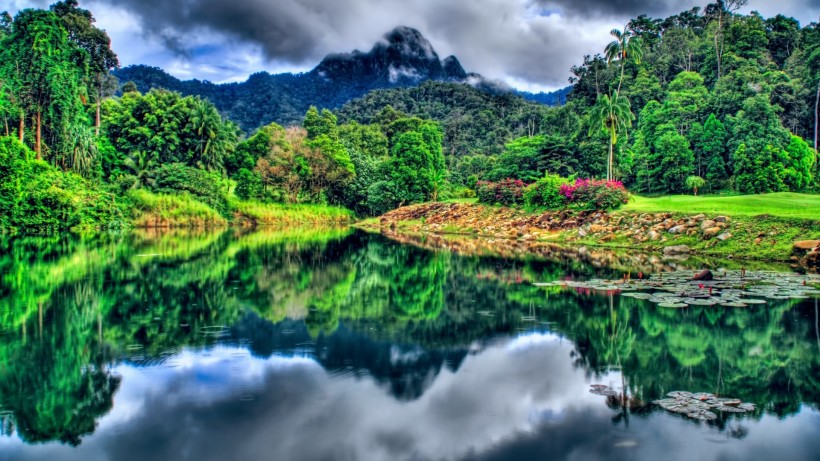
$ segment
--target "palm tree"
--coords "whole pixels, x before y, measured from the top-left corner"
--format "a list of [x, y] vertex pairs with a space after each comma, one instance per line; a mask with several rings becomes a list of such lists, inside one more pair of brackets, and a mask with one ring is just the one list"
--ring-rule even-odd
[[617, 93], [620, 93], [624, 75], [624, 70], [628, 59], [630, 59], [637, 64], [640, 63], [643, 53], [640, 43], [640, 39], [632, 36], [632, 32], [625, 27], [623, 33], [617, 29], [613, 29], [610, 33], [615, 39], [605, 47], [605, 53], [608, 64], [616, 60], [620, 63], [621, 71]]
[[226, 146], [224, 134], [221, 133], [222, 123], [221, 117], [214, 107], [203, 99], [197, 99], [192, 111], [189, 121], [189, 125], [193, 130], [197, 137], [197, 147], [198, 161], [200, 165], [209, 169], [219, 169], [224, 151]]
[[596, 103], [591, 112], [591, 126], [589, 132], [590, 137], [598, 130], [605, 130], [610, 134], [609, 153], [607, 165], [607, 180], [614, 180], [614, 174], [613, 166], [614, 160], [614, 147], [617, 142], [618, 133], [626, 133], [627, 129], [632, 126], [632, 121], [636, 118], [631, 110], [631, 106], [629, 100], [617, 92], [611, 97], [607, 94], [603, 94], [599, 95]]
[[98, 152], [93, 133], [89, 127], [79, 126], [70, 130], [69, 139], [72, 144], [70, 161], [72, 170], [83, 177], [88, 177], [91, 172], [93, 164], [97, 156]]
[[144, 185], [152, 187], [156, 186], [153, 170], [156, 162], [157, 153], [150, 153], [143, 151], [137, 151], [128, 156], [124, 161], [124, 165], [131, 170], [132, 174], [136, 177], [136, 181], [132, 184], [131, 188], [134, 189]]

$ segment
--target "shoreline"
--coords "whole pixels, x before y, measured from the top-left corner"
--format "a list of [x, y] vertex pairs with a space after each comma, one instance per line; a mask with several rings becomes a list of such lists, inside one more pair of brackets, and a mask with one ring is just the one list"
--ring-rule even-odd
[[[632, 212], [628, 211], [605, 212], [564, 210], [558, 211], [534, 211], [467, 203], [443, 203], [439, 202], [407, 206], [389, 212], [378, 218], [361, 221], [353, 225], [359, 229], [386, 234], [453, 236], [471, 236], [494, 240], [518, 241], [532, 244], [545, 243], [578, 247], [590, 247], [611, 250], [638, 250], [649, 253], [660, 253], [666, 257], [685, 256], [713, 257], [739, 261], [787, 263], [798, 269], [817, 269], [820, 262], [816, 248], [820, 241], [820, 220], [775, 217], [767, 215], [754, 216]], [[798, 241], [802, 244], [801, 248], [794, 246]]]

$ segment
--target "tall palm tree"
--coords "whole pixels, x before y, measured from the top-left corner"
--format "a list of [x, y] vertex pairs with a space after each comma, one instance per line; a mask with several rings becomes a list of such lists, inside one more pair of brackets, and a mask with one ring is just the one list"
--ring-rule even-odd
[[206, 101], [201, 99], [197, 99], [195, 104], [188, 124], [197, 136], [197, 160], [201, 165], [210, 169], [218, 169], [218, 165], [220, 165], [225, 148], [224, 137], [221, 137], [222, 120], [219, 114], [213, 106]]
[[608, 64], [614, 61], [618, 61], [621, 68], [619, 83], [617, 93], [620, 93], [623, 80], [625, 67], [628, 60], [632, 60], [634, 63], [639, 64], [643, 55], [639, 37], [632, 36], [632, 32], [626, 26], [623, 32], [617, 29], [613, 29], [610, 33], [615, 39], [606, 46], [605, 51]]
[[617, 142], [618, 133], [626, 133], [627, 129], [632, 126], [632, 123], [635, 117], [631, 110], [631, 105], [628, 99], [617, 92], [611, 97], [607, 94], [603, 94], [599, 95], [596, 103], [591, 112], [591, 126], [589, 132], [590, 136], [599, 130], [605, 130], [610, 134], [609, 151], [607, 166], [607, 180], [614, 180], [614, 174], [613, 166], [614, 160], [614, 147]]

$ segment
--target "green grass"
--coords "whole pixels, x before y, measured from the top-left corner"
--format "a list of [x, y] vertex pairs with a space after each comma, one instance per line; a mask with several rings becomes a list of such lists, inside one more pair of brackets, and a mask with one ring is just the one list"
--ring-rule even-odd
[[343, 208], [324, 205], [310, 205], [302, 204], [298, 205], [278, 204], [273, 204], [250, 201], [237, 201], [232, 204], [239, 214], [245, 219], [259, 225], [274, 226], [303, 226], [326, 225], [341, 225], [348, 224], [353, 221], [353, 213], [349, 210]]
[[473, 204], [478, 203], [478, 199], [474, 197], [470, 198], [456, 198], [444, 200], [441, 202], [448, 203], [466, 203]]
[[132, 223], [135, 227], [205, 227], [225, 225], [226, 221], [219, 213], [209, 206], [195, 199], [188, 194], [158, 194], [142, 189], [138, 189], [129, 192], [126, 197], [133, 214]]
[[789, 193], [778, 193], [738, 196], [705, 196], [678, 195], [650, 198], [638, 196], [633, 196], [629, 203], [620, 211], [635, 212], [705, 213], [717, 215], [721, 214], [731, 216], [743, 215], [747, 216], [766, 215], [781, 217], [820, 220], [820, 195]]

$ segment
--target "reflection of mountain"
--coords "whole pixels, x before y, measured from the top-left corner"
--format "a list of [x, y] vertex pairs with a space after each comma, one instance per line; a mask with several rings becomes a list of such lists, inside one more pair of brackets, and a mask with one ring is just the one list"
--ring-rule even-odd
[[632, 395], [647, 401], [675, 389], [714, 392], [754, 402], [764, 411], [779, 415], [796, 414], [801, 404], [820, 405], [820, 333], [814, 328], [818, 313], [812, 301], [798, 303], [775, 301], [761, 308], [664, 310], [635, 299], [614, 298], [533, 286], [532, 281], [548, 281], [567, 276], [619, 275], [616, 271], [564, 261], [512, 260], [434, 252], [365, 234], [336, 231], [299, 233], [112, 235], [83, 239], [32, 238], [0, 241], [0, 365], [0, 411], [10, 411], [1, 427], [13, 427], [29, 441], [60, 440], [74, 444], [94, 429], [96, 420], [110, 410], [113, 396], [121, 383], [107, 371], [120, 362], [142, 366], [162, 364], [164, 358], [185, 347], [195, 349], [218, 342], [223, 328], [258, 357], [309, 356], [333, 376], [370, 376], [396, 400], [422, 400], [438, 381], [461, 371], [472, 350], [485, 350], [494, 338], [547, 328], [573, 341], [575, 366], [594, 377], [621, 368]]
[[372, 376], [378, 383], [388, 386], [392, 395], [401, 400], [418, 399], [444, 368], [455, 373], [468, 353], [466, 349], [427, 349], [414, 345], [404, 345], [386, 341], [373, 340], [365, 334], [350, 330], [343, 325], [330, 335], [312, 338], [303, 322], [283, 321], [273, 325], [253, 314], [249, 314], [231, 328], [234, 335], [248, 341], [250, 349], [255, 355], [266, 357], [276, 354], [307, 355], [314, 358], [333, 376]]

